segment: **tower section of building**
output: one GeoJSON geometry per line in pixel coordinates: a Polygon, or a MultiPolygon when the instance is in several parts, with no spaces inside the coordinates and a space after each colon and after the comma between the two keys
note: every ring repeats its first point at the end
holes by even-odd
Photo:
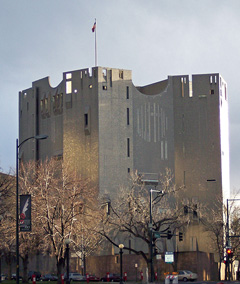
{"type": "MultiPolygon", "coordinates": [[[[184,188],[180,198],[187,207],[189,203],[208,208],[215,209],[213,200],[229,198],[229,164],[227,84],[219,74],[192,75],[192,80],[187,76],[169,76],[166,80],[141,87],[133,86],[131,71],[127,70],[98,67],[90,69],[82,69],[63,73],[63,79],[57,87],[51,87],[48,77],[32,83],[32,87],[19,93],[19,136],[20,142],[29,137],[41,134],[46,134],[50,137],[43,142],[38,142],[33,139],[26,142],[20,150],[20,156],[22,160],[36,160],[54,157],[65,161],[84,178],[89,179],[91,187],[96,187],[103,194],[114,197],[121,186],[126,186],[130,179],[130,173],[135,171],[158,175],[164,174],[167,167],[172,170],[176,185],[184,188]]],[[[208,251],[206,240],[203,236],[203,231],[198,221],[198,216],[194,215],[193,226],[189,228],[182,243],[177,247],[181,250],[197,250],[208,251]]]]}

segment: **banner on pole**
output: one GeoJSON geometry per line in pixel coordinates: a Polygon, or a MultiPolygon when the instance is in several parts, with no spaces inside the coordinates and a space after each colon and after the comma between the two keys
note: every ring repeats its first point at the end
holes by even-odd
{"type": "Polygon", "coordinates": [[[23,232],[27,232],[31,231],[31,195],[20,195],[20,231],[23,232]]]}

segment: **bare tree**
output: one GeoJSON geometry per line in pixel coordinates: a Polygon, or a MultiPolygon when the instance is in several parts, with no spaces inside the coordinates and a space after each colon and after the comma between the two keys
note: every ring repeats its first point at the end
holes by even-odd
{"type": "Polygon", "coordinates": [[[57,266],[57,270],[59,282],[61,281],[60,277],[63,272],[65,261],[66,238],[72,241],[70,245],[74,244],[79,245],[80,240],[78,237],[81,233],[83,221],[82,216],[86,214],[84,212],[90,210],[90,205],[96,196],[96,191],[90,187],[88,180],[84,180],[75,172],[69,169],[68,165],[54,159],[43,161],[37,165],[35,172],[32,194],[32,207],[36,216],[36,222],[35,226],[43,230],[44,243],[42,246],[45,251],[49,251],[49,249],[56,258],[57,266]],[[87,209],[83,212],[83,208],[89,208],[87,209]]]}
{"type": "Polygon", "coordinates": [[[12,273],[11,270],[11,266],[12,260],[14,256],[15,250],[15,222],[16,224],[15,215],[15,195],[14,191],[15,187],[15,181],[14,176],[0,173],[0,253],[4,255],[6,263],[8,264],[8,274],[10,279],[12,273]]]}
{"type": "MultiPolygon", "coordinates": [[[[123,188],[119,190],[118,194],[111,202],[111,211],[110,215],[102,215],[101,229],[100,229],[99,233],[106,238],[109,242],[115,246],[119,246],[119,237],[124,241],[124,236],[129,238],[130,236],[139,241],[142,245],[137,248],[133,248],[126,243],[124,249],[126,249],[142,256],[148,265],[150,262],[150,257],[151,239],[149,231],[150,215],[149,210],[150,212],[149,188],[144,184],[140,183],[139,175],[137,173],[132,176],[131,184],[129,188],[123,188]],[[144,246],[148,247],[148,251],[143,250],[144,246]]],[[[177,200],[178,193],[184,188],[176,188],[173,182],[173,177],[170,170],[166,170],[166,173],[159,181],[158,189],[161,189],[161,192],[155,192],[152,201],[152,230],[160,233],[163,237],[167,237],[167,233],[170,229],[173,235],[186,221],[186,217],[182,205],[177,200]]],[[[154,238],[155,246],[157,241],[154,238]]]]}
{"type": "MultiPolygon", "coordinates": [[[[206,232],[209,232],[209,236],[210,240],[211,240],[209,249],[210,249],[215,253],[217,254],[219,259],[218,276],[219,280],[221,280],[221,267],[222,263],[224,260],[224,251],[226,247],[226,245],[223,241],[227,242],[224,235],[226,231],[226,220],[227,216],[226,211],[226,207],[223,202],[221,196],[217,196],[211,208],[205,208],[205,212],[200,220],[203,225],[206,232]]],[[[227,273],[224,274],[227,276],[227,273]]]]}

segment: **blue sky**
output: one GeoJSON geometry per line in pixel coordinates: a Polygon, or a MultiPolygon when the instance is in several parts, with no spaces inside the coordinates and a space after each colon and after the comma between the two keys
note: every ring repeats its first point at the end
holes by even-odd
{"type": "Polygon", "coordinates": [[[0,111],[1,125],[0,154],[0,166],[4,172],[8,172],[10,167],[15,168],[15,145],[18,134],[18,92],[32,86],[32,82],[49,75],[52,86],[56,86],[62,79],[62,72],[94,66],[94,35],[91,30],[95,17],[97,19],[98,65],[108,67],[128,69],[132,70],[133,80],[134,85],[143,85],[166,79],[168,75],[210,73],[215,72],[221,74],[228,83],[230,134],[230,167],[231,189],[238,190],[240,186],[239,164],[240,156],[239,148],[240,142],[240,117],[238,107],[240,103],[239,89],[240,43],[239,33],[240,27],[240,0],[203,0],[199,1],[187,0],[124,0],[120,1],[104,0],[67,0],[44,0],[38,1],[20,0],[0,0],[0,111]]]}

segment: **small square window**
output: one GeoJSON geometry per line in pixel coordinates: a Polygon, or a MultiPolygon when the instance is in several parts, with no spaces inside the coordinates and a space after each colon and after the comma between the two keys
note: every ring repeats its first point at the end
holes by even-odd
{"type": "Polygon", "coordinates": [[[211,95],[215,94],[214,93],[214,89],[211,89],[210,92],[211,95]]]}
{"type": "Polygon", "coordinates": [[[107,86],[105,84],[103,87],[103,90],[107,90],[107,86]]]}
{"type": "Polygon", "coordinates": [[[72,79],[72,74],[71,73],[67,73],[66,76],[66,80],[72,79]]]}

